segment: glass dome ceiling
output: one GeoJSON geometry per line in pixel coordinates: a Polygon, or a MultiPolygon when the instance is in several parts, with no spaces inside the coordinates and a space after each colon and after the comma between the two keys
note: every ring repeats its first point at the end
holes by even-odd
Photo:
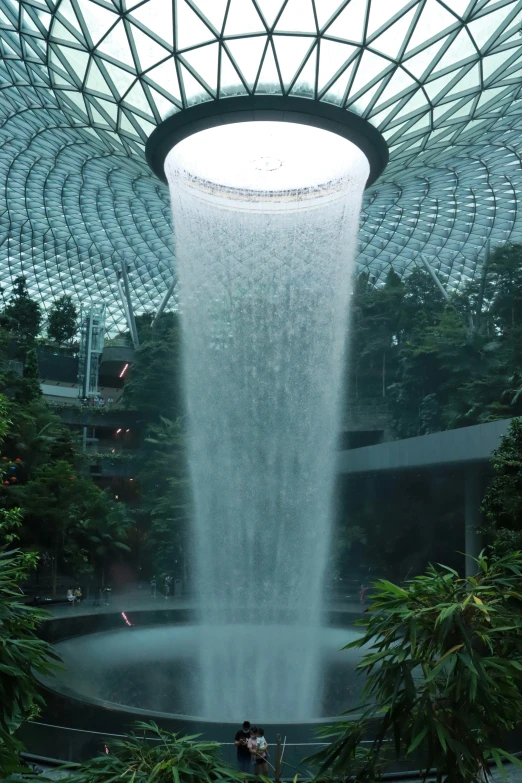
{"type": "Polygon", "coordinates": [[[0,0],[0,84],[1,274],[4,286],[23,270],[33,293],[44,303],[66,291],[84,303],[86,298],[107,303],[110,329],[118,329],[125,323],[114,270],[124,261],[128,264],[136,312],[155,309],[175,273],[168,190],[149,171],[144,159],[144,141],[163,119],[196,103],[247,94],[286,94],[328,102],[363,116],[379,129],[390,146],[390,165],[366,194],[360,233],[359,265],[380,280],[392,266],[401,274],[417,265],[421,253],[439,272],[444,283],[452,287],[473,276],[488,238],[494,243],[522,240],[522,222],[517,208],[522,182],[522,0],[158,0],[0,0]]]}

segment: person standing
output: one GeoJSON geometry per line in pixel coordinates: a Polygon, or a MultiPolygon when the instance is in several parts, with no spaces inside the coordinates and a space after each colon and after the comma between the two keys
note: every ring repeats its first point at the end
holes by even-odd
{"type": "Polygon", "coordinates": [[[151,597],[156,598],[156,590],[157,588],[156,577],[154,576],[151,581],[150,584],[151,593],[151,597]]]}
{"type": "Polygon", "coordinates": [[[236,732],[234,743],[235,743],[237,750],[237,762],[240,770],[245,773],[249,773],[251,764],[251,753],[248,744],[250,737],[250,731],[251,725],[249,721],[244,721],[242,728],[236,732]]]}
{"type": "Polygon", "coordinates": [[[267,760],[268,756],[268,744],[264,736],[264,728],[257,728],[256,732],[257,736],[255,756],[255,765],[254,769],[256,777],[260,775],[267,777],[268,775],[268,764],[267,760]]]}

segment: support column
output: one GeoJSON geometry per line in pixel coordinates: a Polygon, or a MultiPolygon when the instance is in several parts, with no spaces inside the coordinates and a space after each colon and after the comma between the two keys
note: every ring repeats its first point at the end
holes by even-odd
{"type": "MultiPolygon", "coordinates": [[[[481,498],[480,466],[476,465],[470,465],[465,468],[465,550],[466,554],[476,558],[479,555],[482,548],[482,539],[479,529],[481,522],[481,512],[480,514],[481,498]]],[[[466,576],[473,576],[476,572],[476,565],[470,558],[466,558],[466,576]]]]}

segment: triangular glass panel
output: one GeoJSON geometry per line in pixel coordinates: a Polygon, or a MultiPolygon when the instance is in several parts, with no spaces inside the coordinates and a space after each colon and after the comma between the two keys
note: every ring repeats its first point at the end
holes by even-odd
{"type": "Polygon", "coordinates": [[[102,61],[101,67],[103,67],[114,84],[115,88],[120,96],[125,93],[135,79],[135,75],[106,61],[102,61]]]}
{"type": "MultiPolygon", "coordinates": [[[[5,13],[5,12],[0,9],[0,25],[5,26],[9,28],[13,28],[14,30],[14,25],[5,13]]],[[[50,20],[50,15],[49,18],[50,20]]]]}
{"type": "Polygon", "coordinates": [[[355,101],[347,104],[347,108],[352,111],[361,116],[364,115],[378,90],[381,86],[382,82],[379,82],[355,101]]]}
{"type": "MultiPolygon", "coordinates": [[[[39,32],[39,29],[31,16],[29,9],[22,8],[21,17],[21,27],[22,31],[33,32],[39,32]]],[[[4,17],[7,18],[4,13],[4,17]]]]}
{"type": "Polygon", "coordinates": [[[226,45],[231,55],[246,81],[252,87],[256,79],[266,44],[267,37],[264,35],[240,39],[229,40],[226,45]]]}
{"type": "Polygon", "coordinates": [[[64,18],[75,28],[78,26],[78,20],[77,18],[70,0],[61,0],[58,10],[56,14],[55,18],[61,16],[64,18]]]}
{"type": "Polygon", "coordinates": [[[497,10],[483,16],[476,20],[467,23],[467,27],[479,49],[483,50],[491,38],[497,37],[502,30],[503,24],[513,9],[511,3],[497,10]]]}
{"type": "Polygon", "coordinates": [[[273,39],[276,55],[284,86],[288,87],[296,74],[303,64],[313,43],[313,39],[307,37],[278,35],[274,34],[273,39]]]}
{"type": "Polygon", "coordinates": [[[92,59],[90,64],[89,71],[85,86],[87,90],[89,90],[100,93],[105,94],[110,92],[109,88],[105,80],[94,59],[92,59]]]}
{"type": "Polygon", "coordinates": [[[178,108],[177,106],[167,99],[153,88],[149,87],[150,92],[155,105],[157,109],[159,115],[162,120],[174,113],[178,108]]]}
{"type": "Polygon", "coordinates": [[[447,10],[435,0],[426,0],[426,2],[408,44],[407,51],[411,51],[418,47],[436,36],[441,37],[444,31],[448,31],[450,27],[458,25],[457,19],[447,10]]]}
{"type": "Polygon", "coordinates": [[[318,88],[320,92],[328,82],[337,75],[340,68],[342,68],[357,49],[355,46],[326,39],[320,41],[318,88]]]}
{"type": "Polygon", "coordinates": [[[379,112],[376,115],[373,108],[369,115],[368,115],[371,120],[372,125],[373,125],[379,129],[382,129],[386,127],[397,108],[400,102],[396,102],[396,103],[379,112]]]}
{"type": "Polygon", "coordinates": [[[135,66],[126,32],[122,21],[120,21],[108,34],[102,41],[97,48],[98,52],[106,55],[126,65],[135,66]]]}
{"type": "Polygon", "coordinates": [[[267,49],[256,88],[256,93],[269,94],[280,94],[282,92],[272,46],[269,45],[267,49]]]}
{"type": "Polygon", "coordinates": [[[401,68],[397,68],[388,82],[387,85],[379,97],[377,107],[383,106],[388,101],[393,101],[399,97],[406,97],[401,94],[408,90],[412,90],[417,87],[416,82],[401,68]]]}
{"type": "Polygon", "coordinates": [[[502,76],[505,69],[507,59],[509,55],[509,51],[505,51],[487,56],[482,59],[483,81],[489,80],[500,68],[501,72],[497,75],[502,76]]]}
{"type": "Polygon", "coordinates": [[[93,44],[96,45],[108,31],[118,20],[118,16],[114,13],[99,5],[88,0],[78,0],[78,4],[80,9],[82,18],[86,26],[93,44]]]}
{"type": "MultiPolygon", "coordinates": [[[[446,96],[447,97],[465,92],[477,92],[481,87],[481,78],[479,65],[478,63],[470,68],[463,68],[460,72],[457,72],[458,79],[446,96]]],[[[455,80],[455,73],[452,73],[451,75],[455,80]]]]}
{"type": "Polygon", "coordinates": [[[141,71],[144,71],[163,60],[168,56],[169,52],[132,24],[131,29],[139,60],[141,71]]]}
{"type": "Polygon", "coordinates": [[[189,106],[209,99],[210,97],[204,88],[182,64],[181,66],[181,76],[183,81],[184,91],[187,103],[189,106]]]}
{"type": "Polygon", "coordinates": [[[91,117],[93,123],[98,124],[105,126],[109,124],[106,119],[97,109],[90,101],[86,101],[89,108],[91,117]]]}
{"type": "Polygon", "coordinates": [[[119,126],[121,131],[125,131],[134,135],[138,135],[136,130],[124,111],[120,111],[120,119],[119,126]]]}
{"type": "Polygon", "coordinates": [[[173,59],[169,59],[169,60],[147,72],[147,82],[149,78],[166,92],[175,98],[181,101],[181,96],[175,64],[173,59]]]}
{"type": "Polygon", "coordinates": [[[74,110],[80,113],[81,118],[87,120],[87,113],[83,97],[80,93],[73,91],[68,91],[63,93],[62,97],[67,101],[69,101],[73,104],[74,110]]]}
{"type": "Polygon", "coordinates": [[[115,124],[117,123],[118,109],[117,105],[107,100],[97,99],[97,102],[101,109],[105,111],[105,112],[115,124]]]}
{"type": "Polygon", "coordinates": [[[378,30],[388,23],[391,19],[406,8],[409,4],[411,0],[371,0],[370,11],[367,32],[367,37],[371,36],[378,30]]]}
{"type": "Polygon", "coordinates": [[[131,105],[147,114],[151,114],[151,109],[141,84],[137,81],[135,84],[124,97],[124,102],[131,105]]]}
{"type": "Polygon", "coordinates": [[[491,88],[483,91],[478,102],[475,110],[476,114],[489,109],[488,104],[495,99],[498,99],[500,95],[504,92],[505,88],[491,88]]]}
{"type": "Polygon", "coordinates": [[[354,95],[362,89],[363,89],[375,78],[391,66],[389,61],[367,50],[365,50],[361,56],[355,78],[350,90],[350,95],[354,95]]]}
{"type": "Polygon", "coordinates": [[[319,29],[320,29],[329,22],[331,18],[338,9],[346,3],[346,0],[316,0],[315,5],[319,29]]]}
{"type": "Polygon", "coordinates": [[[318,48],[316,44],[305,65],[301,71],[290,93],[290,94],[303,97],[312,98],[315,96],[317,65],[317,56],[318,48]]]}
{"type": "Polygon", "coordinates": [[[403,46],[416,11],[416,7],[414,7],[393,24],[389,28],[370,43],[371,48],[388,56],[394,59],[397,57],[403,46]]]}
{"type": "Polygon", "coordinates": [[[351,0],[347,6],[326,30],[328,36],[339,38],[357,43],[363,41],[364,30],[367,8],[367,0],[351,0]]]}
{"type": "Polygon", "coordinates": [[[220,97],[230,97],[237,95],[248,94],[247,90],[243,84],[240,77],[223,46],[221,53],[220,88],[220,97]]]}
{"type": "Polygon", "coordinates": [[[275,27],[275,31],[316,33],[317,29],[311,0],[288,0],[287,4],[275,27]]]}
{"type": "Polygon", "coordinates": [[[52,26],[51,37],[52,40],[62,40],[71,42],[78,43],[78,41],[61,22],[56,18],[52,26]]]}
{"type": "Polygon", "coordinates": [[[418,89],[401,107],[401,116],[406,117],[410,114],[422,110],[426,110],[427,106],[426,97],[422,89],[418,89]]]}
{"type": "Polygon", "coordinates": [[[135,18],[164,41],[173,47],[173,27],[172,0],[165,2],[165,0],[147,0],[149,1],[135,8],[130,19],[135,18]]]}
{"type": "Polygon", "coordinates": [[[462,29],[447,50],[441,58],[436,67],[436,71],[445,69],[462,62],[471,57],[477,58],[478,56],[476,49],[471,40],[466,30],[462,29]]]}
{"type": "Polygon", "coordinates": [[[145,139],[147,139],[155,129],[156,125],[153,124],[140,117],[135,117],[136,121],[143,130],[145,139]]]}
{"type": "Polygon", "coordinates": [[[278,18],[285,0],[257,0],[257,4],[266,23],[269,28],[272,28],[278,18]]]}
{"type": "Polygon", "coordinates": [[[349,81],[353,72],[355,64],[354,60],[338,78],[321,98],[323,100],[336,105],[342,105],[344,101],[344,97],[346,93],[349,81]]]}
{"type": "Polygon", "coordinates": [[[185,52],[183,58],[197,73],[210,88],[215,93],[217,89],[219,44],[216,42],[185,52]]]}
{"type": "Polygon", "coordinates": [[[261,32],[265,32],[265,27],[251,0],[230,0],[229,7],[224,32],[225,36],[242,35],[250,33],[261,32]]]}
{"type": "Polygon", "coordinates": [[[203,43],[215,40],[215,37],[210,30],[191,8],[185,0],[177,0],[176,34],[177,42],[177,48],[181,50],[203,43]]]}
{"type": "Polygon", "coordinates": [[[80,82],[83,82],[89,61],[89,55],[85,52],[76,49],[65,47],[60,47],[66,59],[69,68],[77,77],[80,82]]]}
{"type": "Polygon", "coordinates": [[[436,59],[438,54],[445,43],[443,39],[432,44],[428,47],[412,57],[402,61],[402,65],[415,77],[419,79],[426,73],[431,72],[431,67],[436,59]]]}
{"type": "Polygon", "coordinates": [[[208,21],[213,25],[220,35],[223,27],[224,17],[227,5],[227,0],[195,0],[195,4],[208,21]]]}
{"type": "Polygon", "coordinates": [[[433,102],[435,98],[441,94],[447,88],[454,78],[455,74],[450,73],[433,80],[425,84],[424,88],[430,100],[433,102]]]}

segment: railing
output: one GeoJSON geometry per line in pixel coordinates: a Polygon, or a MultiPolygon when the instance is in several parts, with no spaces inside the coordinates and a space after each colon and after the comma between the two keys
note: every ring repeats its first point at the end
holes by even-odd
{"type": "MultiPolygon", "coordinates": [[[[33,721],[28,721],[17,734],[28,749],[25,755],[28,759],[54,764],[63,763],[79,763],[102,753],[109,752],[110,739],[124,739],[125,735],[71,728],[33,721]]],[[[286,741],[286,737],[281,736],[282,750],[282,778],[292,780],[296,774],[305,775],[309,772],[308,767],[302,763],[303,759],[318,751],[327,744],[319,742],[303,743],[291,743],[286,741]]],[[[234,767],[236,763],[236,748],[233,742],[228,743],[219,743],[222,759],[234,767]]],[[[272,740],[269,744],[269,767],[271,776],[273,776],[276,746],[272,740]]],[[[148,738],[150,742],[161,741],[154,738],[148,738]]]]}

